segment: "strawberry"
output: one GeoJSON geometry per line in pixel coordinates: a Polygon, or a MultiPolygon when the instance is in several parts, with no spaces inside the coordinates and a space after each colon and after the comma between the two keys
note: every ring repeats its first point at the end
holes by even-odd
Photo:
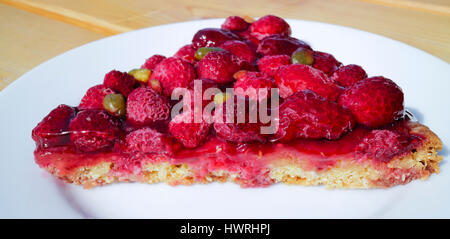
{"type": "Polygon", "coordinates": [[[276,34],[282,35],[283,36],[287,36],[291,35],[291,29],[288,23],[283,19],[276,16],[271,15],[267,15],[260,18],[252,23],[251,24],[249,28],[251,35],[259,40],[261,40],[266,37],[276,34]]]}
{"type": "Polygon", "coordinates": [[[261,100],[265,98],[270,98],[271,93],[271,89],[275,87],[273,80],[270,76],[264,73],[258,72],[246,72],[240,75],[234,85],[234,94],[245,97],[246,96],[253,100],[261,100]]]}
{"type": "Polygon", "coordinates": [[[103,100],[106,95],[115,93],[116,92],[102,84],[101,85],[97,85],[92,87],[88,89],[86,93],[82,99],[78,107],[81,109],[103,109],[103,100]]]}
{"type": "Polygon", "coordinates": [[[238,16],[230,16],[226,18],[225,22],[221,25],[221,29],[223,29],[231,31],[241,31],[245,30],[251,25],[242,18],[238,16]]]}
{"type": "Polygon", "coordinates": [[[357,82],[366,78],[367,78],[367,74],[361,66],[360,66],[352,64],[341,67],[336,71],[335,71],[331,77],[331,79],[337,83],[339,85],[345,87],[349,87],[356,83],[357,82]]]}
{"type": "Polygon", "coordinates": [[[105,75],[104,80],[104,84],[105,86],[110,88],[115,91],[120,93],[124,96],[127,97],[132,90],[133,92],[135,82],[135,78],[127,73],[114,70],[105,75]]]}
{"type": "Polygon", "coordinates": [[[170,121],[169,126],[169,132],[180,142],[187,148],[194,148],[200,145],[207,137],[209,133],[211,126],[212,120],[204,121],[202,114],[198,114],[198,122],[195,121],[194,116],[194,111],[186,111],[176,116],[170,121]]]}
{"type": "Polygon", "coordinates": [[[168,120],[170,115],[170,106],[167,99],[152,89],[148,87],[141,87],[134,90],[129,96],[127,102],[126,115],[127,119],[131,124],[141,126],[151,125],[168,120]]]}
{"type": "Polygon", "coordinates": [[[290,57],[287,55],[273,55],[269,56],[265,56],[259,59],[257,63],[258,67],[258,69],[262,72],[267,74],[270,76],[274,77],[279,69],[283,66],[291,64],[290,63],[290,57]]]}
{"type": "Polygon", "coordinates": [[[154,70],[154,69],[159,63],[165,59],[166,59],[166,57],[162,55],[153,55],[145,61],[145,63],[140,67],[150,70],[154,70]]]}
{"type": "Polygon", "coordinates": [[[164,60],[159,64],[155,67],[154,71],[150,77],[149,86],[151,86],[152,80],[156,80],[160,82],[161,86],[162,86],[163,94],[170,97],[174,89],[178,87],[185,88],[196,78],[195,68],[189,63],[179,58],[175,57],[171,57],[164,60]]]}
{"type": "Polygon", "coordinates": [[[333,74],[333,73],[343,64],[338,61],[330,54],[322,52],[316,51],[314,51],[313,54],[314,62],[312,66],[315,68],[320,70],[329,76],[333,74]]]}
{"type": "Polygon", "coordinates": [[[175,53],[174,57],[177,57],[194,65],[196,64],[197,60],[195,57],[195,52],[197,51],[193,48],[192,44],[189,44],[182,47],[175,53]]]}
{"type": "Polygon", "coordinates": [[[249,62],[250,63],[256,60],[256,52],[253,50],[251,48],[248,44],[242,41],[236,40],[231,40],[223,43],[223,44],[219,47],[224,49],[238,57],[245,61],[249,62]]]}
{"type": "Polygon", "coordinates": [[[238,71],[242,69],[242,61],[232,54],[228,52],[224,51],[214,51],[210,52],[200,60],[197,67],[197,71],[199,78],[204,78],[212,80],[220,84],[223,83],[228,83],[233,81],[233,74],[238,71]]]}

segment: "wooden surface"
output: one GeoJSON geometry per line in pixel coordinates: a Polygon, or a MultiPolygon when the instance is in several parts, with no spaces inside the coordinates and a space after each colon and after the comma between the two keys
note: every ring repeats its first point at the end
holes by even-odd
{"type": "Polygon", "coordinates": [[[386,36],[406,43],[430,53],[450,63],[450,0],[276,0],[245,1],[239,0],[135,0],[131,1],[111,0],[0,0],[0,89],[2,89],[21,75],[44,61],[72,48],[103,37],[150,26],[197,19],[225,17],[232,15],[246,15],[256,17],[271,13],[282,17],[317,21],[347,26],[386,36]]]}

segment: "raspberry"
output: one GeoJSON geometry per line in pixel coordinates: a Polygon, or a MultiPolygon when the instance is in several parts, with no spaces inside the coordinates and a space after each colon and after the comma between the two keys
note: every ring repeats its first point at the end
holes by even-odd
{"type": "Polygon", "coordinates": [[[195,57],[195,52],[197,51],[193,48],[192,44],[189,44],[184,46],[177,51],[174,56],[175,57],[181,58],[181,59],[186,61],[194,65],[197,61],[195,57]]]}
{"type": "Polygon", "coordinates": [[[213,95],[211,95],[210,99],[204,99],[205,93],[205,91],[211,88],[218,88],[218,87],[217,83],[211,80],[207,79],[199,79],[194,81],[189,85],[188,89],[190,93],[191,101],[190,99],[191,105],[191,110],[194,110],[196,99],[202,99],[202,109],[203,109],[214,99],[213,95]],[[194,89],[196,81],[200,81],[202,87],[202,91],[200,92],[195,92],[194,89]]]}
{"type": "Polygon", "coordinates": [[[169,126],[169,132],[180,142],[187,148],[194,148],[200,145],[205,140],[209,133],[211,126],[212,120],[206,121],[202,118],[202,114],[198,114],[199,121],[198,123],[194,121],[194,111],[187,111],[179,114],[170,121],[169,126]]]}
{"type": "Polygon", "coordinates": [[[330,54],[322,52],[314,51],[313,54],[314,60],[313,67],[320,70],[329,76],[333,74],[333,73],[343,64],[338,61],[330,54]]]}
{"type": "Polygon", "coordinates": [[[104,81],[104,85],[107,87],[111,88],[111,89],[120,93],[124,96],[127,97],[131,92],[134,88],[135,78],[127,73],[114,70],[105,75],[104,81]]]}
{"type": "Polygon", "coordinates": [[[342,67],[335,71],[332,76],[331,79],[339,85],[344,87],[348,87],[351,86],[357,82],[366,78],[367,78],[367,74],[361,66],[351,64],[342,67]]]}
{"type": "Polygon", "coordinates": [[[153,153],[161,154],[166,155],[173,155],[173,143],[171,138],[150,128],[142,128],[132,132],[127,135],[125,139],[128,151],[132,152],[153,153]]]}
{"type": "Polygon", "coordinates": [[[307,90],[305,91],[300,91],[290,96],[280,105],[279,112],[279,125],[278,130],[275,135],[275,140],[279,140],[286,142],[296,138],[303,138],[318,139],[323,138],[331,140],[337,139],[350,130],[355,126],[355,123],[351,113],[347,110],[339,106],[337,103],[328,101],[324,98],[311,91],[307,90]]]}
{"type": "Polygon", "coordinates": [[[127,102],[127,118],[132,124],[142,126],[148,125],[152,125],[159,122],[168,120],[170,113],[170,106],[167,99],[156,92],[152,89],[148,87],[141,87],[134,90],[129,96],[127,102]]]}
{"type": "Polygon", "coordinates": [[[257,49],[257,53],[258,53],[264,56],[269,55],[290,55],[296,50],[300,47],[307,49],[311,49],[311,47],[306,43],[302,41],[292,37],[282,36],[278,35],[274,35],[263,39],[258,45],[257,49]]]}
{"type": "Polygon", "coordinates": [[[79,151],[86,152],[104,151],[111,149],[114,144],[115,139],[120,132],[120,125],[118,120],[109,115],[106,111],[100,110],[85,110],[78,113],[69,124],[70,136],[71,141],[79,151]]]}
{"type": "Polygon", "coordinates": [[[221,30],[222,29],[233,31],[241,31],[245,30],[251,25],[242,18],[238,16],[229,16],[221,26],[221,30]]]}
{"type": "Polygon", "coordinates": [[[391,123],[403,116],[403,106],[404,96],[401,88],[392,81],[383,77],[374,77],[359,81],[349,88],[339,97],[338,102],[341,106],[348,108],[354,115],[358,123],[370,127],[377,127],[391,123]]]}
{"type": "Polygon", "coordinates": [[[265,73],[273,77],[275,76],[277,72],[282,66],[291,64],[290,63],[290,57],[286,55],[274,55],[270,56],[265,56],[259,59],[257,64],[260,71],[265,73]]]}
{"type": "Polygon", "coordinates": [[[242,39],[248,42],[248,43],[252,43],[252,45],[254,45],[255,50],[257,46],[260,42],[259,40],[251,35],[248,29],[247,30],[236,32],[235,33],[242,39]]]}
{"type": "Polygon", "coordinates": [[[341,93],[342,89],[331,81],[328,78],[324,73],[307,65],[299,64],[292,64],[287,66],[283,66],[277,73],[275,77],[275,81],[278,87],[279,87],[280,95],[283,99],[287,97],[298,91],[304,90],[308,89],[326,98],[331,101],[335,101],[339,94],[341,93]]]}
{"type": "Polygon", "coordinates": [[[248,62],[250,63],[256,60],[256,52],[252,50],[250,46],[246,43],[238,40],[230,40],[232,41],[227,41],[223,43],[220,47],[235,55],[243,60],[248,62]]]}
{"type": "Polygon", "coordinates": [[[264,125],[258,122],[254,122],[250,123],[250,115],[257,115],[257,104],[252,103],[248,98],[238,97],[240,96],[235,96],[230,99],[228,99],[221,105],[217,106],[215,111],[214,118],[214,128],[217,135],[228,141],[237,143],[258,142],[264,142],[268,136],[260,134],[260,129],[264,125]],[[240,110],[238,106],[238,102],[245,102],[245,111],[240,110]],[[227,101],[234,100],[233,107],[227,110],[227,101]],[[233,121],[228,123],[227,118],[233,121]]]}
{"type": "Polygon", "coordinates": [[[82,99],[78,107],[81,109],[103,109],[103,100],[106,95],[116,93],[111,89],[102,84],[101,85],[97,85],[92,87],[88,89],[86,93],[82,99]]]}
{"type": "Polygon", "coordinates": [[[271,15],[267,15],[265,16],[260,18],[251,24],[249,28],[251,35],[260,40],[261,40],[266,37],[272,35],[277,34],[285,36],[289,36],[291,33],[291,29],[288,23],[284,20],[283,19],[276,16],[271,15]]]}
{"type": "Polygon", "coordinates": [[[212,51],[202,58],[197,67],[197,71],[199,78],[204,78],[212,80],[218,83],[228,83],[233,81],[233,74],[241,69],[242,69],[239,59],[235,56],[228,52],[222,51],[212,51]]]}
{"type": "Polygon", "coordinates": [[[221,29],[213,28],[206,28],[197,32],[194,36],[192,40],[192,44],[195,49],[197,49],[203,47],[217,47],[223,43],[229,40],[237,40],[240,38],[239,37],[230,31],[221,29]]]}
{"type": "Polygon", "coordinates": [[[270,98],[271,92],[271,88],[275,87],[274,83],[271,77],[264,73],[258,72],[245,72],[245,74],[242,74],[237,80],[234,85],[234,93],[243,97],[247,96],[252,100],[261,100],[265,98],[270,98]],[[261,88],[262,92],[259,92],[261,88]],[[247,94],[245,93],[247,90],[247,94]]]}
{"type": "Polygon", "coordinates": [[[32,131],[32,138],[36,143],[38,147],[48,148],[47,147],[66,145],[69,141],[69,134],[67,133],[69,124],[71,119],[75,116],[76,112],[75,108],[65,105],[60,105],[52,110],[32,131]]]}
{"type": "Polygon", "coordinates": [[[393,157],[400,154],[404,152],[408,145],[408,138],[407,136],[396,131],[386,130],[373,130],[363,139],[356,149],[356,157],[360,158],[369,159],[382,162],[387,162],[391,161],[393,157]]]}
{"type": "Polygon", "coordinates": [[[165,59],[166,59],[166,57],[161,55],[153,55],[145,61],[145,63],[140,67],[143,68],[151,70],[155,70],[154,69],[159,63],[165,59]]]}
{"type": "Polygon", "coordinates": [[[170,97],[172,93],[173,89],[178,87],[185,88],[196,78],[195,70],[193,66],[189,63],[176,57],[171,57],[164,60],[159,64],[156,67],[150,78],[150,81],[154,79],[159,81],[163,89],[163,94],[170,97]]]}

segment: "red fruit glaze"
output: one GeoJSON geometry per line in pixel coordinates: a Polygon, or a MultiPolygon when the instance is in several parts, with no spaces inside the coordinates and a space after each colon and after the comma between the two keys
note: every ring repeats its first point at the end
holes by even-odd
{"type": "Polygon", "coordinates": [[[314,51],[313,54],[314,60],[313,67],[320,70],[329,76],[333,74],[333,73],[343,64],[338,61],[330,54],[322,52],[316,51],[314,51]]]}
{"type": "Polygon", "coordinates": [[[82,99],[78,107],[81,109],[103,109],[103,100],[106,95],[115,93],[116,92],[102,84],[101,85],[97,85],[92,87],[88,89],[86,93],[82,99]]]}
{"type": "Polygon", "coordinates": [[[376,127],[385,125],[391,123],[400,118],[403,117],[404,110],[403,105],[404,97],[401,88],[392,81],[383,77],[372,77],[358,82],[348,89],[339,97],[338,102],[341,106],[349,109],[355,117],[358,123],[370,127],[376,127]]]}
{"type": "Polygon", "coordinates": [[[151,80],[158,80],[162,86],[163,90],[163,94],[170,97],[174,89],[178,87],[185,88],[196,78],[195,68],[189,63],[177,57],[171,57],[164,60],[159,64],[156,67],[150,77],[149,84],[150,86],[151,80]]]}
{"type": "Polygon", "coordinates": [[[260,18],[252,23],[251,24],[249,28],[251,35],[259,40],[261,40],[264,38],[272,35],[277,34],[284,36],[289,36],[291,33],[291,29],[288,23],[283,19],[276,16],[271,15],[267,15],[265,16],[260,18]]]}
{"type": "Polygon", "coordinates": [[[349,111],[340,107],[337,103],[331,102],[311,91],[300,91],[288,97],[280,106],[279,115],[279,127],[274,139],[287,142],[295,138],[301,138],[318,139],[323,138],[331,140],[335,140],[339,138],[344,134],[348,132],[354,128],[355,124],[353,117],[349,111]]]}
{"type": "Polygon", "coordinates": [[[239,96],[248,97],[252,100],[261,100],[265,98],[270,98],[271,94],[271,88],[276,88],[272,78],[268,75],[264,73],[258,72],[251,72],[247,71],[242,73],[237,80],[234,85],[234,93],[239,96]]]}
{"type": "Polygon", "coordinates": [[[204,28],[206,29],[199,30],[194,36],[192,40],[192,46],[196,49],[203,47],[217,47],[221,45],[223,43],[229,40],[239,40],[239,37],[230,31],[222,29],[214,28],[204,28]]]}
{"type": "Polygon", "coordinates": [[[226,30],[235,31],[241,31],[245,30],[251,25],[242,18],[238,16],[231,16],[227,18],[226,18],[225,22],[221,25],[221,28],[226,30]]]}
{"type": "Polygon", "coordinates": [[[179,114],[170,121],[169,126],[169,131],[176,139],[178,141],[183,144],[184,147],[189,148],[194,148],[198,146],[208,137],[211,127],[212,119],[205,121],[202,116],[202,114],[197,114],[198,118],[198,122],[194,120],[194,115],[193,111],[187,111],[179,114]]]}
{"type": "Polygon", "coordinates": [[[175,53],[174,57],[177,57],[190,63],[194,65],[196,64],[197,60],[195,57],[195,52],[197,51],[193,48],[192,44],[189,44],[182,47],[175,53]]]}
{"type": "Polygon", "coordinates": [[[230,40],[232,41],[227,41],[223,43],[220,47],[235,55],[243,60],[248,62],[250,63],[256,60],[256,52],[253,50],[251,48],[247,43],[237,40],[230,40]]]}
{"type": "Polygon", "coordinates": [[[173,155],[173,144],[172,140],[168,136],[150,128],[142,128],[132,132],[127,135],[125,139],[126,143],[127,151],[135,153],[139,152],[146,153],[154,153],[162,155],[173,155]]]}
{"type": "Polygon", "coordinates": [[[50,112],[32,131],[32,138],[36,143],[37,147],[41,147],[44,148],[63,145],[67,144],[70,140],[69,139],[68,127],[71,119],[75,116],[76,112],[75,108],[62,104],[57,107],[50,112]]]}
{"type": "Polygon", "coordinates": [[[141,87],[134,90],[129,96],[127,102],[127,115],[126,113],[127,119],[131,124],[139,126],[153,125],[159,122],[168,120],[170,115],[170,106],[167,99],[163,96],[159,94],[152,89],[148,87],[141,87]]]}
{"type": "Polygon", "coordinates": [[[302,41],[295,38],[277,35],[274,35],[263,39],[258,45],[257,49],[257,53],[258,53],[264,56],[269,55],[290,55],[296,50],[300,47],[308,49],[312,48],[306,43],[302,41]]]}
{"type": "Polygon", "coordinates": [[[199,61],[197,68],[197,73],[199,78],[204,78],[212,80],[220,84],[223,83],[228,83],[233,81],[233,74],[238,71],[242,69],[241,62],[237,57],[232,54],[228,52],[214,51],[210,52],[199,61]]]}
{"type": "Polygon", "coordinates": [[[282,66],[275,76],[275,82],[279,88],[281,98],[285,98],[295,93],[295,92],[308,89],[326,98],[331,101],[335,101],[341,92],[343,90],[333,82],[322,72],[318,70],[307,65],[299,64],[293,64],[286,66],[282,66]]]}
{"type": "Polygon", "coordinates": [[[331,77],[331,79],[339,85],[344,87],[348,87],[351,86],[357,82],[366,78],[367,78],[367,74],[361,66],[351,64],[339,68],[337,71],[335,71],[331,77]]]}
{"type": "Polygon", "coordinates": [[[268,55],[270,56],[265,56],[259,59],[257,63],[258,67],[258,69],[262,72],[267,74],[270,76],[274,77],[278,71],[282,66],[289,65],[290,63],[290,57],[287,55],[268,55]]]}
{"type": "Polygon", "coordinates": [[[161,55],[153,55],[145,61],[145,63],[140,67],[143,68],[151,70],[155,70],[154,69],[159,63],[165,59],[166,59],[166,57],[161,55]]]}
{"type": "Polygon", "coordinates": [[[106,151],[110,150],[120,133],[120,124],[118,120],[109,115],[106,111],[100,110],[85,110],[78,113],[72,120],[69,125],[70,135],[70,140],[80,152],[91,152],[106,151]]]}

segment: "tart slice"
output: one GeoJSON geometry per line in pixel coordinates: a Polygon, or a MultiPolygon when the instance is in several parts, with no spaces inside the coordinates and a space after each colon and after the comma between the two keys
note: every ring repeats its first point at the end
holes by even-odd
{"type": "Polygon", "coordinates": [[[441,141],[429,128],[419,123],[403,107],[403,91],[391,80],[380,76],[368,77],[363,68],[357,65],[343,65],[330,54],[315,50],[306,43],[291,36],[290,26],[281,18],[269,14],[251,23],[237,16],[229,17],[221,27],[202,29],[195,34],[191,44],[183,46],[171,57],[153,55],[140,68],[125,72],[114,70],[106,74],[103,83],[89,88],[78,106],[58,105],[32,130],[32,138],[36,142],[35,161],[42,168],[64,181],[90,187],[124,181],[148,183],[164,182],[172,185],[231,181],[246,187],[263,187],[278,183],[309,185],[324,185],[331,188],[384,188],[407,183],[416,179],[426,179],[433,173],[439,173],[441,141]]]}

